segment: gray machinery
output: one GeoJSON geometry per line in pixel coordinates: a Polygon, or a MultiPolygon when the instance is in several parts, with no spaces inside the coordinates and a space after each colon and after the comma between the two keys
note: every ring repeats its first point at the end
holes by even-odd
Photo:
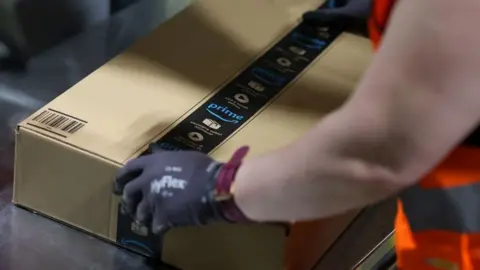
{"type": "Polygon", "coordinates": [[[16,68],[23,67],[29,58],[61,42],[67,38],[77,34],[87,27],[91,25],[108,19],[112,13],[113,14],[137,1],[137,0],[47,0],[40,1],[29,0],[5,0],[0,2],[0,67],[9,68],[16,68]]]}

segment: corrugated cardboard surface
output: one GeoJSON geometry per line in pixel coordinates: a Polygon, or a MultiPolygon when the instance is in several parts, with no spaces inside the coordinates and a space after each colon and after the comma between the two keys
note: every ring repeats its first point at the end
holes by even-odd
{"type": "MultiPolygon", "coordinates": [[[[202,0],[194,4],[79,83],[20,124],[17,134],[14,201],[18,204],[37,211],[109,240],[116,241],[117,208],[118,198],[112,195],[112,184],[116,170],[128,160],[140,154],[150,142],[160,137],[201,104],[216,90],[260,55],[293,27],[302,13],[319,5],[318,1],[303,1],[244,0],[240,1],[202,0]],[[48,118],[56,120],[57,126],[42,121],[48,118]]],[[[296,139],[324,115],[339,106],[346,99],[360,77],[370,58],[370,43],[365,39],[344,33],[323,55],[276,99],[211,154],[219,160],[226,160],[237,147],[247,144],[251,146],[251,155],[258,155],[279,147],[296,139]]],[[[280,228],[266,225],[248,226],[218,226],[202,229],[182,229],[169,234],[165,242],[164,260],[185,269],[226,269],[273,270],[282,269],[285,246],[284,231],[280,228]]],[[[312,231],[311,243],[294,244],[311,253],[325,251],[356,213],[352,214],[318,223],[312,231]]],[[[295,270],[308,269],[319,255],[311,254],[298,265],[291,268],[295,270]]]]}

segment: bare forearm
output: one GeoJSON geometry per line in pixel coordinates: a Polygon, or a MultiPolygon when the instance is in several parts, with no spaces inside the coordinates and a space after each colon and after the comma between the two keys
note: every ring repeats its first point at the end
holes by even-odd
{"type": "Polygon", "coordinates": [[[339,112],[329,116],[296,143],[264,156],[247,160],[239,170],[234,188],[237,202],[246,215],[256,220],[271,221],[287,221],[313,219],[333,215],[374,202],[391,194],[399,189],[391,184],[394,180],[392,172],[378,164],[370,163],[358,155],[342,154],[344,147],[356,147],[355,142],[345,142],[345,133],[338,129],[341,120],[344,116],[339,112]]]}
{"type": "Polygon", "coordinates": [[[475,71],[480,69],[480,58],[476,51],[480,44],[480,39],[466,30],[458,31],[480,23],[477,18],[480,6],[475,0],[463,0],[457,6],[446,0],[401,0],[382,47],[355,93],[342,108],[328,116],[297,142],[287,147],[259,158],[248,160],[240,169],[234,187],[237,202],[242,210],[254,220],[297,220],[318,218],[336,214],[378,201],[414,183],[440,161],[478,122],[480,114],[478,87],[480,83],[475,71]],[[462,38],[462,43],[452,42],[462,38]]]}

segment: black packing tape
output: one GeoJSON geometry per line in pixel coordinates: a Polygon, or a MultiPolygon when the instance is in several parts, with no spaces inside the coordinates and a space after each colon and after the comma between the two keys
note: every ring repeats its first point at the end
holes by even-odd
{"type": "MultiPolygon", "coordinates": [[[[233,78],[199,107],[161,138],[152,144],[146,154],[158,149],[171,151],[188,150],[196,150],[207,154],[222,144],[231,136],[240,130],[243,125],[250,121],[270,102],[278,97],[280,93],[308,67],[321,53],[325,51],[343,31],[343,27],[318,29],[302,22],[276,43],[242,72],[233,78]]],[[[134,250],[146,256],[153,257],[160,256],[162,244],[161,237],[153,235],[147,227],[138,227],[130,216],[124,215],[119,210],[117,226],[117,242],[124,247],[134,250]]],[[[329,3],[325,3],[321,8],[325,8],[329,3]]]]}

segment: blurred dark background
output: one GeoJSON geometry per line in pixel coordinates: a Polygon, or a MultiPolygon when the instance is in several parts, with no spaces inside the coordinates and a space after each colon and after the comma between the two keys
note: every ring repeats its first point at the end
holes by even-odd
{"type": "MultiPolygon", "coordinates": [[[[143,0],[23,0],[2,0],[0,3],[0,69],[23,69],[29,59],[67,39],[78,34],[87,28],[93,25],[106,20],[125,9],[143,0]]],[[[179,0],[177,4],[167,1],[156,1],[164,5],[163,10],[161,6],[157,4],[157,12],[163,12],[168,11],[166,5],[182,5],[185,1],[179,0]]]]}

